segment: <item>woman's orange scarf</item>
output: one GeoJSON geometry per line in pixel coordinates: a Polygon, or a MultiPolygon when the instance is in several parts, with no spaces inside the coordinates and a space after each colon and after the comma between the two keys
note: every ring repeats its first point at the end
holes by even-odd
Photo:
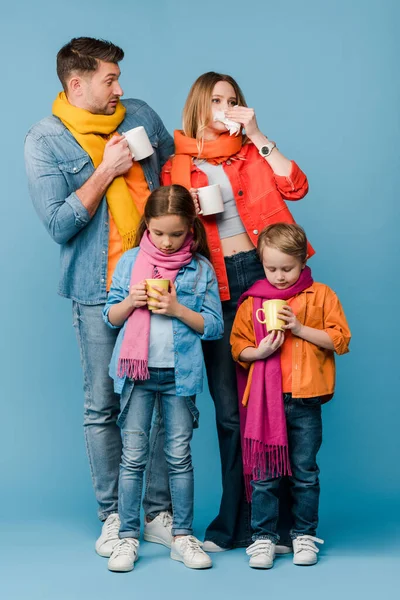
{"type": "Polygon", "coordinates": [[[213,164],[219,164],[225,161],[239,152],[242,146],[242,136],[233,137],[226,133],[221,134],[217,140],[209,141],[204,140],[202,149],[199,154],[198,143],[196,139],[185,136],[183,132],[179,130],[174,130],[175,154],[172,159],[171,178],[172,183],[181,185],[185,187],[189,190],[192,187],[191,182],[191,171],[192,157],[204,159],[213,164]]]}

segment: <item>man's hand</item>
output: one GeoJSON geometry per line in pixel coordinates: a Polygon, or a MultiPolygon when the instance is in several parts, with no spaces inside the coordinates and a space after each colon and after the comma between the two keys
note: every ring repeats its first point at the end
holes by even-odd
{"type": "Polygon", "coordinates": [[[114,178],[124,174],[132,167],[133,161],[132,155],[125,137],[118,135],[114,135],[106,144],[104,151],[102,163],[100,164],[99,168],[105,171],[108,171],[112,173],[114,178]]]}

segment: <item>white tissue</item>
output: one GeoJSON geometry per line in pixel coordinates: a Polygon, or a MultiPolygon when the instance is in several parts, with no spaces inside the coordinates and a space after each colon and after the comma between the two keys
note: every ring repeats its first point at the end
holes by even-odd
{"type": "Polygon", "coordinates": [[[238,135],[241,129],[241,124],[232,120],[225,118],[225,115],[223,111],[217,111],[214,115],[214,116],[213,120],[222,122],[229,131],[230,135],[238,135]]]}

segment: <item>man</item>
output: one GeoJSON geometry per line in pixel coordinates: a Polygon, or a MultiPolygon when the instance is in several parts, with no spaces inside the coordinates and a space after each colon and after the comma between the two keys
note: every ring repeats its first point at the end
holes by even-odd
{"type": "MultiPolygon", "coordinates": [[[[158,115],[144,101],[133,99],[120,101],[123,91],[119,83],[120,70],[118,65],[125,53],[112,43],[87,37],[74,38],[60,50],[57,56],[57,72],[64,90],[54,101],[52,115],[37,123],[28,133],[25,143],[25,159],[30,192],[36,211],[52,238],[61,246],[59,294],[72,300],[74,325],[80,350],[84,381],[84,432],[95,494],[99,507],[99,518],[105,523],[95,548],[99,555],[108,557],[118,536],[118,478],[121,449],[120,431],[117,425],[120,398],[114,393],[108,367],[118,330],[112,330],[103,323],[102,312],[110,287],[113,270],[124,250],[132,247],[136,228],[146,200],[151,190],[158,186],[160,169],[173,151],[173,142],[158,115]],[[144,126],[155,152],[139,163],[134,161],[124,136],[114,135],[139,126],[144,126]]],[[[171,506],[166,465],[163,456],[161,426],[158,417],[151,442],[152,454],[149,465],[144,506],[146,514],[145,539],[169,546],[171,542],[171,506]]]]}

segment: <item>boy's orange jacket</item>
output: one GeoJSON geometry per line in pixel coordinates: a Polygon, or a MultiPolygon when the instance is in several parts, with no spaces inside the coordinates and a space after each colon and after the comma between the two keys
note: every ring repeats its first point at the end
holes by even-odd
{"type": "MultiPolygon", "coordinates": [[[[334,352],[319,347],[298,337],[285,334],[286,338],[282,348],[283,357],[285,345],[291,343],[292,365],[291,392],[293,397],[302,398],[323,397],[322,401],[326,402],[332,398],[335,386],[335,367],[334,352]]],[[[340,355],[348,352],[351,334],[341,303],[335,293],[326,285],[314,282],[311,286],[293,299],[295,303],[293,309],[301,324],[326,331],[333,341],[335,352],[340,355]]],[[[245,363],[238,360],[241,353],[246,347],[256,347],[253,323],[253,297],[245,300],[238,309],[233,326],[230,339],[233,358],[245,368],[250,368],[243,404],[247,403],[252,373],[251,363],[245,363]]]]}

